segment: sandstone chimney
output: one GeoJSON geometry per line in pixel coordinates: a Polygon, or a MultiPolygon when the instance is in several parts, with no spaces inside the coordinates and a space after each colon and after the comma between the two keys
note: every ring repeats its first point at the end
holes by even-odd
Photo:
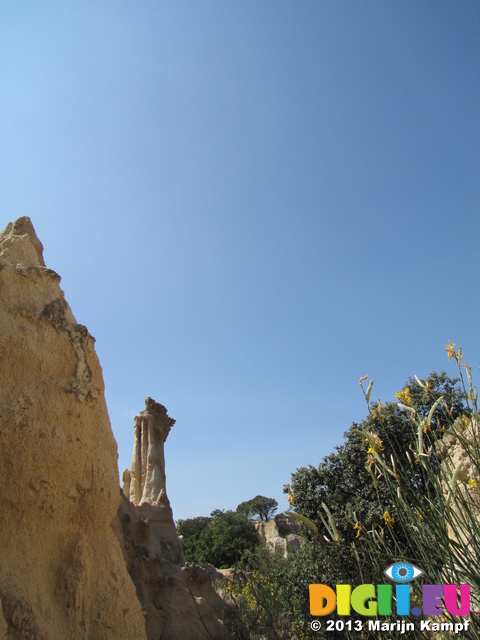
{"type": "Polygon", "coordinates": [[[157,504],[162,494],[166,494],[166,485],[164,443],[172,426],[175,424],[175,420],[169,417],[164,406],[147,397],[145,401],[145,410],[135,417],[134,424],[134,440],[131,469],[125,471],[123,477],[124,483],[123,490],[126,496],[136,505],[147,503],[153,505],[157,504]]]}

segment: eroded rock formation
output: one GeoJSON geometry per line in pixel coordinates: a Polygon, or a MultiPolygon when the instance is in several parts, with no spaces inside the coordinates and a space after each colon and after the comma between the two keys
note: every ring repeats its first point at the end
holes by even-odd
{"type": "Polygon", "coordinates": [[[77,323],[59,286],[60,276],[45,266],[42,246],[28,217],[7,226],[0,237],[0,638],[11,640],[141,640],[146,638],[144,617],[117,540],[110,526],[119,506],[117,451],[105,405],[102,373],[94,348],[94,340],[85,327],[77,323]]]}
{"type": "Polygon", "coordinates": [[[169,431],[175,420],[169,417],[165,408],[148,397],[145,402],[145,409],[134,421],[134,443],[131,470],[126,470],[123,475],[122,503],[112,526],[120,541],[126,564],[137,590],[137,594],[145,613],[148,640],[225,640],[227,635],[220,619],[223,613],[222,601],[214,589],[207,569],[186,564],[180,539],[177,535],[172,512],[165,490],[165,474],[164,443],[169,431]]]}
{"type": "Polygon", "coordinates": [[[156,504],[162,493],[166,493],[166,482],[165,467],[164,444],[172,426],[175,424],[175,420],[169,417],[164,406],[147,397],[145,401],[145,409],[134,420],[134,441],[131,470],[124,470],[123,479],[123,491],[133,504],[138,505],[145,503],[156,504]]]}
{"type": "Polygon", "coordinates": [[[304,538],[299,535],[299,524],[282,513],[276,515],[274,520],[269,522],[255,521],[254,524],[261,541],[273,552],[281,548],[285,559],[291,554],[296,552],[304,545],[304,538]]]}

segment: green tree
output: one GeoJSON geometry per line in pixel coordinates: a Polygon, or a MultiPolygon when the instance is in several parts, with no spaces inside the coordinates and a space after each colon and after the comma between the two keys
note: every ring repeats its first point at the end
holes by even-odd
{"type": "MultiPolygon", "coordinates": [[[[293,510],[316,522],[321,534],[331,538],[330,533],[324,523],[326,513],[323,504],[330,510],[341,538],[349,544],[359,534],[354,524],[361,521],[365,527],[378,520],[379,507],[384,512],[393,507],[390,493],[382,488],[376,489],[367,468],[373,461],[376,446],[386,460],[398,452],[408,452],[415,443],[418,435],[411,422],[409,412],[393,402],[384,404],[375,402],[368,417],[360,424],[355,423],[345,434],[345,443],[335,448],[335,452],[325,457],[318,467],[299,468],[292,476],[292,483],[284,487],[284,493],[290,493],[293,510]],[[376,441],[368,441],[368,433],[375,433],[376,441]]],[[[439,374],[433,373],[426,381],[427,393],[411,378],[398,396],[406,395],[419,415],[426,416],[438,398],[443,396],[450,409],[453,420],[464,411],[461,390],[457,384],[458,380],[452,380],[443,372],[439,374]]],[[[417,490],[423,492],[428,490],[423,475],[413,461],[410,474],[410,480],[417,490]]],[[[431,429],[439,433],[442,427],[440,419],[441,408],[433,413],[431,429]]]]}
{"type": "Polygon", "coordinates": [[[259,538],[254,525],[239,514],[231,511],[224,512],[216,509],[210,517],[200,517],[182,520],[177,523],[177,530],[182,539],[185,557],[190,562],[202,563],[207,562],[218,568],[228,568],[238,563],[244,553],[248,550],[253,550],[259,543],[259,538]]]}
{"type": "Polygon", "coordinates": [[[274,499],[259,495],[257,495],[254,499],[240,503],[237,507],[236,512],[248,519],[257,517],[261,520],[267,522],[271,519],[278,507],[278,502],[274,499]]]}
{"type": "Polygon", "coordinates": [[[182,543],[185,557],[191,563],[195,562],[198,563],[205,562],[204,558],[208,551],[206,547],[207,543],[207,531],[212,518],[207,517],[196,517],[191,519],[179,520],[177,523],[177,532],[182,538],[182,543]]]}
{"type": "Polygon", "coordinates": [[[253,524],[240,515],[232,511],[228,511],[217,515],[212,520],[208,529],[207,535],[208,541],[208,557],[205,561],[209,562],[218,568],[227,568],[232,566],[239,562],[243,554],[248,550],[253,550],[259,543],[259,537],[253,524]]]}

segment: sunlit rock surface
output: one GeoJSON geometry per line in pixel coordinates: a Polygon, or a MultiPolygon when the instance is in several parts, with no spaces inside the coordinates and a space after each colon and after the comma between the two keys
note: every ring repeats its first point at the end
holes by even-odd
{"type": "Polygon", "coordinates": [[[94,340],[85,327],[77,323],[59,285],[61,278],[44,264],[42,246],[29,219],[24,217],[8,225],[0,236],[0,521],[0,638],[47,640],[141,640],[146,638],[144,617],[118,543],[110,525],[119,507],[117,451],[105,403],[102,373],[94,348],[94,340]]]}
{"type": "Polygon", "coordinates": [[[121,543],[126,564],[137,589],[137,594],[145,613],[148,640],[223,640],[227,638],[222,622],[223,604],[213,587],[209,572],[203,567],[186,565],[181,543],[176,531],[172,512],[165,490],[165,466],[164,443],[169,431],[176,421],[169,417],[164,406],[147,397],[144,409],[134,420],[134,440],[131,470],[125,470],[123,477],[122,503],[117,516],[112,525],[121,543]]]}

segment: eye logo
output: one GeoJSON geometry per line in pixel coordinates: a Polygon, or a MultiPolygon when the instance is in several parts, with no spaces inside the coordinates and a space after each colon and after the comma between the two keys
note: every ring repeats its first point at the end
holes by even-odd
{"type": "Polygon", "coordinates": [[[383,573],[391,580],[398,583],[404,583],[409,582],[416,579],[425,572],[414,565],[408,563],[402,562],[398,562],[389,566],[383,573]]]}

